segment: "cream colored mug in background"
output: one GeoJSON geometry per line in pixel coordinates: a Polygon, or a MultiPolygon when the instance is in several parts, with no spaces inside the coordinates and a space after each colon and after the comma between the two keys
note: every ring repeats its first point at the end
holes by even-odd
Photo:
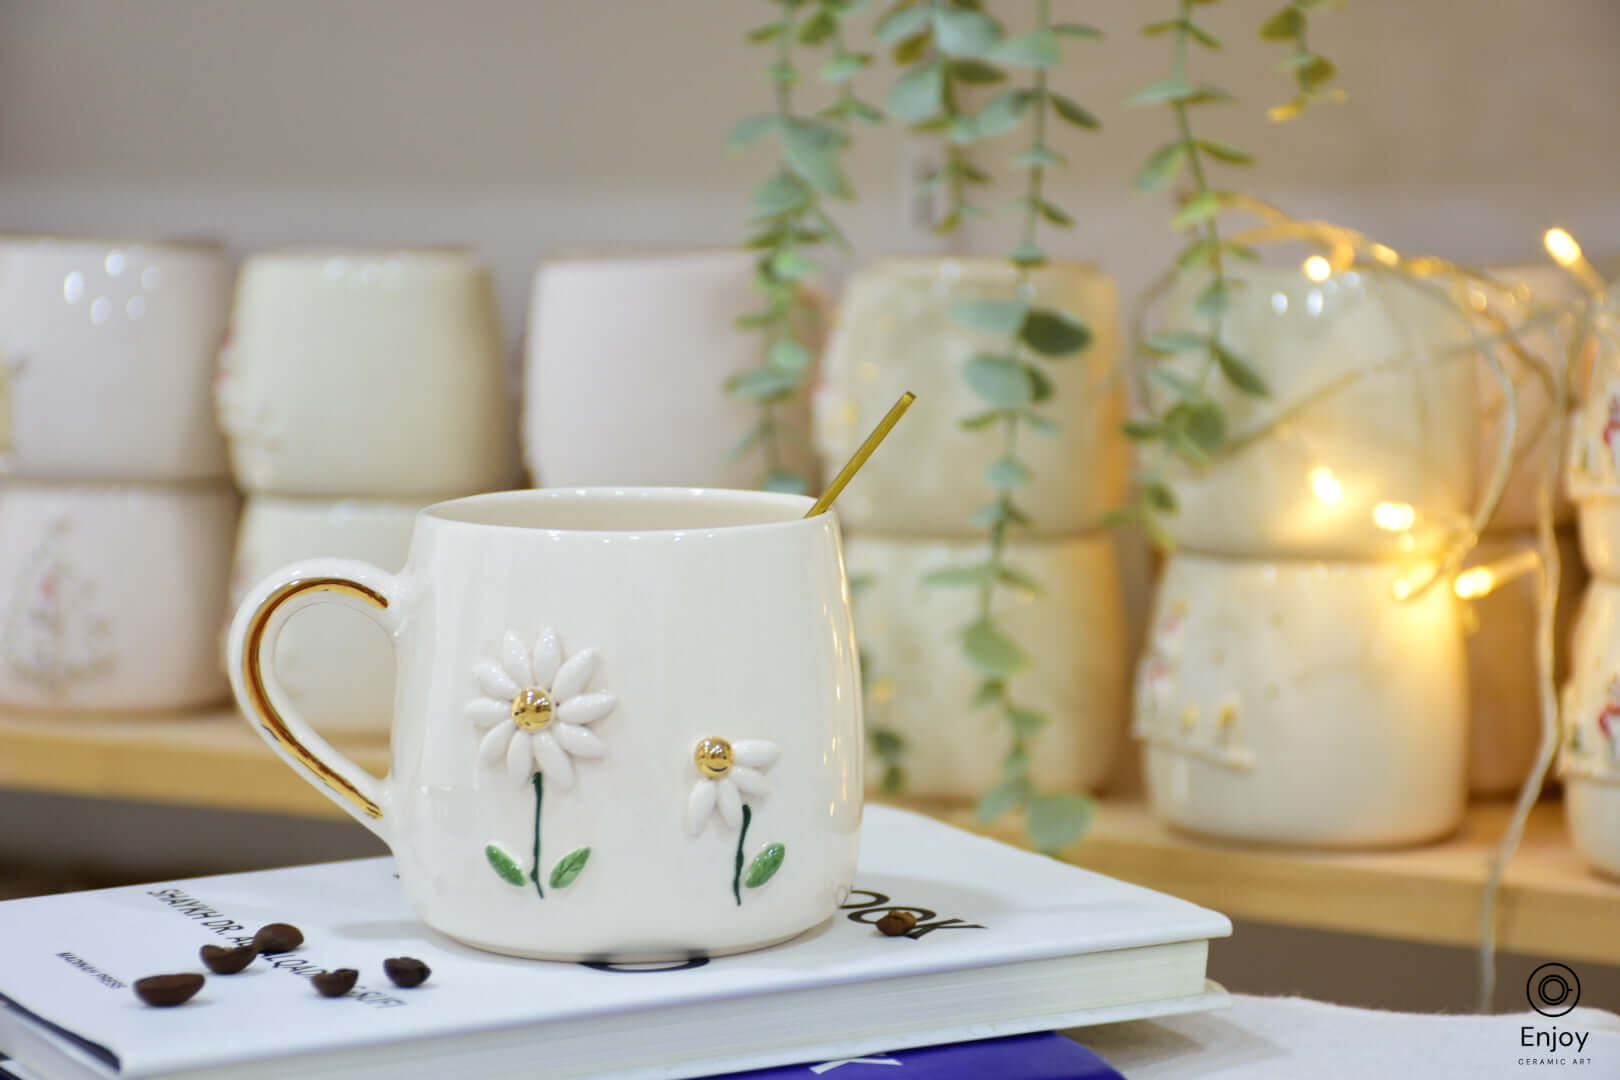
{"type": "Polygon", "coordinates": [[[837,521],[831,512],[805,519],[809,498],[743,491],[635,488],[512,491],[435,504],[418,515],[407,565],[397,576],[353,560],[317,559],[286,566],[255,587],[236,615],[230,635],[230,672],[240,705],[262,736],[290,765],[391,846],[408,899],[427,924],[467,944],[514,955],[571,960],[681,959],[757,948],[794,936],[831,916],[847,894],[855,868],[862,801],[862,730],[859,677],[837,521]],[[290,614],[320,601],[335,601],[369,614],[394,640],[398,663],[390,777],[380,781],[337,753],[291,710],[272,663],[277,637],[290,614]]]}

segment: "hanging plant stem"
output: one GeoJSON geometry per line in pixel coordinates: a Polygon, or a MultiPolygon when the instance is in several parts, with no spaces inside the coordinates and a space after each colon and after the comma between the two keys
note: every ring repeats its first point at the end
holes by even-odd
{"type": "Polygon", "coordinates": [[[808,285],[823,269],[807,252],[830,243],[848,246],[823,204],[825,199],[848,200],[853,194],[840,160],[850,141],[846,126],[851,119],[875,121],[881,114],[855,97],[849,82],[871,59],[844,48],[840,24],[858,8],[849,0],[772,0],[780,9],[778,18],[748,33],[749,41],[775,44],[774,60],[765,70],[773,89],[774,110],[746,117],[734,127],[729,143],[735,148],[749,147],[769,133],[778,148],[775,172],[752,191],[750,226],[755,230],[744,246],[757,253],[756,282],[763,305],[737,319],[738,328],[760,333],[762,345],[760,366],[731,376],[725,384],[727,392],[758,406],[759,419],[733,450],[734,459],[759,450],[762,460],[762,488],[803,494],[808,488],[808,478],[790,467],[783,446],[783,436],[804,437],[778,415],[781,408],[802,398],[809,383],[820,317],[808,285]],[[811,116],[797,112],[794,93],[802,78],[794,61],[802,54],[831,45],[834,55],[821,67],[820,79],[841,86],[836,103],[811,116]]]}
{"type": "Polygon", "coordinates": [[[1260,27],[1260,37],[1265,40],[1290,44],[1292,49],[1281,65],[1282,70],[1292,74],[1297,88],[1296,94],[1289,102],[1268,109],[1268,116],[1275,122],[1283,122],[1299,115],[1312,104],[1322,101],[1342,102],[1348,98],[1342,89],[1327,86],[1337,75],[1337,67],[1332,61],[1312,51],[1307,42],[1310,15],[1317,10],[1331,6],[1332,0],[1292,0],[1287,5],[1270,16],[1260,27]]]}

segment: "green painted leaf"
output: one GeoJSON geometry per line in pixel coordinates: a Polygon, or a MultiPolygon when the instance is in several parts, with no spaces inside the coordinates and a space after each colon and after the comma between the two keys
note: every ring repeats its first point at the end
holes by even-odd
{"type": "Polygon", "coordinates": [[[977,587],[994,581],[996,576],[996,567],[989,562],[969,565],[942,567],[924,574],[921,579],[923,584],[938,586],[960,586],[977,587]]]}
{"type": "Polygon", "coordinates": [[[1295,40],[1304,28],[1304,20],[1300,13],[1291,6],[1281,9],[1265,20],[1260,27],[1259,35],[1264,40],[1285,42],[1295,40]]]}
{"type": "Polygon", "coordinates": [[[767,883],[779,870],[785,857],[785,845],[773,842],[757,854],[750,863],[746,871],[743,883],[746,887],[751,889],[760,887],[767,883]]]}
{"type": "Polygon", "coordinates": [[[1074,126],[1094,131],[1100,127],[1100,123],[1093,114],[1068,97],[1058,94],[1050,94],[1049,99],[1056,113],[1063,119],[1074,126]]]}
{"type": "Polygon", "coordinates": [[[1263,377],[1244,360],[1217,342],[1213,350],[1220,368],[1227,381],[1242,392],[1259,397],[1269,396],[1269,388],[1263,377]]]}
{"type": "Polygon", "coordinates": [[[975,119],[976,127],[981,137],[994,137],[1017,129],[1022,117],[1037,96],[1026,90],[1008,90],[999,94],[984,106],[975,119]]]}
{"type": "Polygon", "coordinates": [[[1035,384],[1026,367],[1013,358],[996,354],[980,353],[970,358],[963,370],[964,380],[973,391],[991,404],[1003,407],[1012,407],[1027,404],[1034,399],[1035,384]]]}
{"type": "Polygon", "coordinates": [[[985,58],[1000,63],[1044,69],[1057,66],[1062,56],[1057,34],[1048,28],[1017,37],[1002,40],[985,51],[985,58]]]}
{"type": "Polygon", "coordinates": [[[486,859],[497,874],[510,885],[521,886],[525,884],[525,874],[513,857],[498,845],[493,843],[486,846],[485,851],[486,859]]]}
{"type": "Polygon", "coordinates": [[[565,888],[573,883],[579,876],[585,867],[590,857],[592,849],[588,846],[579,848],[568,854],[554,864],[549,879],[549,885],[555,889],[565,888]]]}
{"type": "Polygon", "coordinates": [[[1032,847],[1044,853],[1058,853],[1070,847],[1081,839],[1089,827],[1095,811],[1095,806],[1091,799],[1081,795],[1069,794],[1033,794],[1026,801],[1028,828],[1032,847]]]}
{"type": "Polygon", "coordinates": [[[1161,190],[1178,174],[1186,161],[1187,147],[1182,141],[1164,144],[1151,155],[1133,178],[1132,187],[1139,192],[1146,194],[1161,190]]]}
{"type": "Polygon", "coordinates": [[[1006,73],[1001,69],[980,60],[972,59],[961,59],[953,62],[949,68],[951,77],[963,83],[973,85],[985,85],[999,83],[1006,79],[1006,73]]]}
{"type": "Polygon", "coordinates": [[[948,8],[935,8],[932,13],[933,30],[936,43],[941,51],[950,57],[979,57],[1001,38],[1001,28],[993,19],[979,11],[948,8]]]}
{"type": "Polygon", "coordinates": [[[925,7],[897,8],[884,16],[875,27],[874,36],[883,44],[894,45],[923,30],[929,20],[930,10],[925,7]]]}
{"type": "Polygon", "coordinates": [[[943,62],[937,61],[918,67],[900,78],[893,87],[887,101],[888,112],[898,122],[905,125],[914,125],[938,113],[943,108],[945,83],[943,62]]]}
{"type": "Polygon", "coordinates": [[[1002,677],[1015,673],[1028,663],[1028,656],[1021,647],[1003,632],[987,621],[979,620],[969,625],[964,632],[962,644],[964,655],[980,674],[993,677],[1002,677]]]}
{"type": "Polygon", "coordinates": [[[1252,155],[1236,147],[1215,140],[1205,139],[1197,139],[1196,146],[1211,157],[1226,164],[1241,165],[1252,164],[1255,159],[1252,155]]]}
{"type": "Polygon", "coordinates": [[[1007,299],[975,299],[958,302],[950,306],[949,313],[953,321],[968,328],[999,336],[1010,335],[1022,325],[1029,308],[1023,301],[1007,299]]]}
{"type": "Polygon", "coordinates": [[[1085,348],[1092,341],[1092,333],[1086,325],[1066,313],[1052,309],[1037,308],[1030,310],[1019,330],[1019,338],[1036,352],[1048,357],[1059,357],[1071,355],[1085,348]]]}
{"type": "Polygon", "coordinates": [[[1170,224],[1173,229],[1185,229],[1212,219],[1220,210],[1222,203],[1222,193],[1207,190],[1198,193],[1182,205],[1171,218],[1170,224]]]}
{"type": "Polygon", "coordinates": [[[1023,803],[1030,796],[1030,786],[1026,778],[1016,777],[999,782],[985,793],[981,798],[977,809],[978,820],[984,824],[988,824],[1000,818],[1023,803]]]}
{"type": "Polygon", "coordinates": [[[789,338],[781,338],[771,348],[768,355],[768,361],[771,366],[779,371],[791,374],[797,374],[807,369],[811,361],[809,350],[802,344],[789,338]]]}
{"type": "Polygon", "coordinates": [[[985,476],[986,483],[995,491],[1009,492],[1027,485],[1033,477],[1028,467],[1012,456],[1002,456],[986,467],[985,476]]]}

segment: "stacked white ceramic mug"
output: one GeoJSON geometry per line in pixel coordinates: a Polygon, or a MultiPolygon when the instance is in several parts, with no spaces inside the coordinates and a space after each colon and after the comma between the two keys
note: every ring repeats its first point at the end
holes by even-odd
{"type": "Polygon", "coordinates": [[[1561,771],[1564,780],[1566,813],[1575,848],[1598,870],[1620,878],[1620,340],[1612,303],[1597,313],[1593,369],[1572,425],[1566,470],[1569,492],[1576,505],[1581,546],[1593,578],[1581,604],[1571,651],[1569,680],[1563,689],[1561,771]]]}
{"type": "MultiPolygon", "coordinates": [[[[1174,462],[1168,472],[1180,509],[1162,520],[1177,545],[1159,585],[1147,649],[1139,667],[1133,728],[1145,745],[1145,780],[1156,813],[1178,827],[1240,841],[1339,847],[1411,843],[1439,837],[1459,824],[1466,799],[1467,671],[1459,605],[1448,579],[1432,580],[1446,550],[1467,537],[1475,496],[1476,390],[1465,322],[1445,299],[1379,271],[1347,272],[1315,281],[1296,268],[1236,268],[1220,340],[1267,381],[1269,396],[1242,395],[1217,376],[1206,385],[1227,416],[1226,443],[1206,466],[1174,462]]],[[[1195,307],[1208,282],[1189,275],[1177,284],[1168,305],[1167,329],[1206,334],[1210,323],[1195,307]]],[[[1189,350],[1165,362],[1193,379],[1203,353],[1189,350]]],[[[1148,395],[1161,412],[1169,392],[1155,379],[1148,395]]]]}
{"type": "MultiPolygon", "coordinates": [[[[770,462],[815,484],[814,462],[806,435],[809,411],[805,394],[771,406],[772,434],[760,437],[761,406],[723,390],[728,378],[761,367],[762,336],[739,329],[735,321],[763,302],[756,285],[756,254],[740,250],[552,260],[540,265],[534,279],[527,340],[523,436],[525,461],[536,484],[552,487],[634,484],[747,489],[761,486],[770,462]]],[[[820,326],[803,327],[809,340],[820,341],[820,326]]]]}
{"type": "Polygon", "coordinates": [[[230,285],[230,265],[218,248],[201,244],[0,235],[0,631],[0,703],[13,706],[122,712],[211,705],[229,697],[214,642],[226,613],[226,581],[238,502],[209,400],[213,359],[223,332],[230,285]]]}
{"type": "MultiPolygon", "coordinates": [[[[984,474],[1005,449],[995,431],[964,430],[961,421],[987,408],[963,379],[963,367],[975,353],[1005,349],[1006,338],[965,329],[950,313],[960,301],[1013,298],[1016,276],[1005,260],[909,257],[883,259],[852,278],[843,297],[815,404],[817,445],[828,468],[840,466],[904,390],[917,393],[916,405],[839,499],[850,576],[870,581],[855,602],[858,639],[869,669],[868,724],[902,736],[905,793],[926,798],[975,800],[999,781],[1012,733],[971,702],[982,677],[964,660],[959,634],[976,617],[977,589],[923,585],[923,575],[945,566],[985,561],[987,541],[974,513],[994,498],[984,474]]],[[[1032,739],[1031,777],[1045,791],[1096,789],[1109,779],[1124,733],[1127,668],[1123,607],[1115,549],[1101,522],[1124,498],[1129,458],[1121,428],[1124,406],[1116,293],[1110,278],[1091,266],[1055,263],[1033,274],[1033,303],[1069,312],[1089,325],[1094,339],[1081,354],[1044,366],[1053,392],[1038,408],[1062,430],[1019,439],[1018,454],[1034,476],[1014,497],[1033,524],[1010,532],[1004,560],[1042,584],[1039,597],[997,588],[993,616],[1033,662],[1008,678],[1008,698],[1046,714],[1049,723],[1032,739]]],[[[868,787],[881,783],[884,769],[868,769],[868,787]]]]}
{"type": "MultiPolygon", "coordinates": [[[[283,252],[253,256],[242,265],[227,346],[221,353],[217,401],[237,481],[248,495],[231,578],[233,605],[255,581],[298,559],[327,556],[362,559],[394,572],[404,565],[416,510],[443,499],[513,486],[517,477],[515,415],[490,273],[473,257],[457,250],[283,252]]],[[[389,642],[373,626],[341,609],[321,609],[292,620],[281,637],[275,657],[292,702],[318,729],[355,736],[384,736],[391,722],[394,672],[389,642]]]]}

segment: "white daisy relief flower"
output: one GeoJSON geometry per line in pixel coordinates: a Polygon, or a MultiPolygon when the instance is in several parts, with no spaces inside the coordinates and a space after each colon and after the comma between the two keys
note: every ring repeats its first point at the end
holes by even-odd
{"type": "Polygon", "coordinates": [[[744,797],[764,797],[770,794],[772,786],[764,774],[779,758],[779,749],[773,742],[762,740],[740,740],[734,743],[721,738],[710,737],[699,740],[694,751],[694,760],[699,776],[691,791],[688,804],[687,827],[693,835],[700,834],[716,811],[726,826],[735,829],[743,825],[744,818],[744,797]]]}
{"type": "Polygon", "coordinates": [[[617,698],[607,691],[587,691],[598,658],[595,649],[584,649],[564,659],[563,644],[554,629],[546,628],[531,648],[510,629],[502,636],[498,660],[483,659],[474,667],[474,677],[482,695],[467,705],[466,714],[478,730],[485,732],[477,755],[485,766],[504,770],[513,784],[523,784],[537,771],[558,790],[569,791],[575,780],[574,758],[597,759],[606,756],[606,747],[598,735],[587,727],[613,713],[617,698]]]}

